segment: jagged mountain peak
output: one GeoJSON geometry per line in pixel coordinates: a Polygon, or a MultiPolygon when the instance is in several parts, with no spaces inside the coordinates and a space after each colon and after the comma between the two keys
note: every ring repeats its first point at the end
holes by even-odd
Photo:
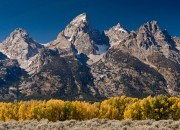
{"type": "Polygon", "coordinates": [[[113,30],[123,33],[129,33],[129,32],[122,24],[118,23],[118,24],[112,27],[113,30]]]}
{"type": "Polygon", "coordinates": [[[165,28],[165,30],[161,30],[161,28],[159,26],[157,21],[153,20],[151,21],[150,21],[146,23],[141,26],[140,27],[136,33],[137,33],[137,38],[139,42],[137,43],[144,43],[149,46],[147,47],[146,45],[146,49],[147,48],[151,47],[148,45],[154,45],[159,48],[158,49],[159,51],[163,51],[164,55],[169,56],[169,49],[172,49],[176,51],[175,42],[174,42],[172,37],[168,32],[165,28]]]}
{"type": "Polygon", "coordinates": [[[63,32],[64,36],[70,41],[74,40],[74,38],[77,34],[77,33],[81,31],[85,32],[89,32],[93,29],[89,26],[89,20],[88,22],[87,14],[85,13],[83,13],[81,14],[76,17],[68,24],[63,32]]]}
{"type": "Polygon", "coordinates": [[[119,23],[118,24],[114,26],[108,30],[104,31],[104,33],[109,39],[109,43],[111,47],[115,45],[121,44],[119,43],[131,33],[126,29],[125,30],[124,26],[119,23]]]}
{"type": "Polygon", "coordinates": [[[89,26],[89,22],[88,17],[86,13],[83,13],[77,16],[67,25],[65,30],[68,29],[70,28],[68,27],[75,27],[80,29],[81,28],[82,29],[86,27],[87,26],[89,26]]]}
{"type": "Polygon", "coordinates": [[[21,28],[17,28],[12,32],[10,34],[2,43],[3,46],[7,46],[7,47],[12,45],[15,44],[20,46],[23,45],[27,44],[27,46],[31,44],[36,44],[38,46],[43,46],[41,45],[31,38],[26,30],[21,28]]]}
{"type": "Polygon", "coordinates": [[[77,25],[81,23],[88,23],[88,17],[86,13],[83,13],[74,18],[71,22],[71,24],[77,25]]]}
{"type": "Polygon", "coordinates": [[[151,21],[149,21],[144,24],[141,26],[140,27],[138,30],[140,32],[149,32],[154,33],[159,30],[160,30],[159,26],[157,21],[153,20],[151,21]]]}
{"type": "Polygon", "coordinates": [[[38,53],[43,47],[44,46],[40,44],[32,39],[27,32],[27,31],[21,28],[16,28],[0,45],[0,52],[1,52],[7,56],[7,57],[11,59],[15,59],[18,60],[19,63],[22,68],[25,68],[29,59],[38,53]]]}
{"type": "Polygon", "coordinates": [[[84,53],[85,55],[96,54],[96,51],[97,47],[95,47],[95,44],[100,45],[104,44],[102,43],[103,39],[101,33],[97,30],[92,28],[89,22],[88,17],[86,13],[82,13],[76,17],[68,24],[63,32],[60,32],[57,38],[57,39],[61,39],[62,35],[63,36],[73,45],[75,50],[77,50],[78,54],[84,53]]]}
{"type": "Polygon", "coordinates": [[[17,28],[12,32],[17,33],[26,33],[27,35],[27,31],[25,29],[21,28],[17,28]]]}
{"type": "Polygon", "coordinates": [[[158,25],[158,21],[154,20],[153,20],[146,22],[146,24],[158,25]]]}
{"type": "MultiPolygon", "coordinates": [[[[21,97],[18,99],[28,99],[41,97],[46,99],[48,98],[81,99],[108,98],[114,96],[119,96],[123,95],[137,97],[142,97],[150,95],[162,94],[173,95],[180,95],[179,92],[180,78],[179,54],[177,50],[180,48],[180,38],[170,36],[167,31],[161,30],[160,29],[157,21],[150,21],[142,25],[139,30],[130,32],[119,23],[108,30],[101,32],[91,27],[87,14],[83,13],[74,18],[58,36],[57,39],[51,42],[44,47],[32,39],[24,29],[20,28],[15,29],[0,46],[0,86],[5,85],[8,91],[7,98],[11,98],[14,93],[14,88],[19,87],[17,92],[21,97]],[[13,86],[18,81],[20,84],[17,86],[13,86]],[[29,75],[22,73],[24,69],[29,75]]],[[[4,97],[0,93],[0,99],[5,99],[4,97]]],[[[1,93],[5,93],[3,86],[2,89],[1,93]]]]}
{"type": "Polygon", "coordinates": [[[28,32],[24,29],[20,28],[16,28],[10,35],[11,38],[16,38],[14,37],[23,38],[28,38],[29,36],[28,32]]]}
{"type": "Polygon", "coordinates": [[[2,44],[6,45],[4,46],[9,46],[9,43],[10,45],[19,43],[20,44],[30,44],[35,42],[29,35],[27,31],[24,29],[20,28],[16,28],[15,30],[10,33],[10,35],[6,38],[7,39],[3,41],[2,44]]]}

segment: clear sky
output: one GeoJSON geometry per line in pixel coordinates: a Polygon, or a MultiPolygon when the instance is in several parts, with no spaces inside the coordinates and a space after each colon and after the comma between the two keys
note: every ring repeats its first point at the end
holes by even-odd
{"type": "Polygon", "coordinates": [[[41,43],[46,43],[55,39],[58,33],[63,30],[68,23],[75,17],[80,14],[84,12],[88,14],[91,24],[95,28],[101,30],[105,30],[119,23],[120,23],[130,30],[135,30],[142,24],[148,21],[153,20],[157,20],[159,24],[162,29],[167,29],[171,35],[180,36],[180,0],[0,0],[0,42],[2,42],[15,28],[20,27],[26,29],[33,38],[34,39],[41,43]]]}

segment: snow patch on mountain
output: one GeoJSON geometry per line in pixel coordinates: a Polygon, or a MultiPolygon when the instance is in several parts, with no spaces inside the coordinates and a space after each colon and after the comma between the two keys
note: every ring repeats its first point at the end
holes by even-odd
{"type": "Polygon", "coordinates": [[[97,51],[96,49],[96,54],[99,55],[106,53],[107,49],[108,51],[109,46],[105,45],[99,45],[95,44],[95,45],[98,49],[97,51]]]}

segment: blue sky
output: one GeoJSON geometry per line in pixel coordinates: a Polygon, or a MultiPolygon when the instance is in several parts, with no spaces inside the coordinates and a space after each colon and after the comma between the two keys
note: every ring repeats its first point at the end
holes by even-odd
{"type": "Polygon", "coordinates": [[[180,36],[180,4],[179,0],[0,0],[0,42],[6,38],[15,28],[20,27],[26,29],[33,38],[34,39],[41,43],[46,43],[55,39],[58,33],[63,30],[68,23],[75,17],[80,14],[84,12],[88,14],[91,24],[95,28],[101,30],[105,30],[119,23],[120,23],[130,30],[136,30],[139,26],[148,21],[153,20],[157,20],[159,24],[162,29],[167,29],[171,35],[180,36]]]}

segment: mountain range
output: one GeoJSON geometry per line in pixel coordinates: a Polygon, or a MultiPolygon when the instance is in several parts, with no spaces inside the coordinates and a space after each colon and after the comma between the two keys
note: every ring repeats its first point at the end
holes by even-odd
{"type": "Polygon", "coordinates": [[[161,30],[156,20],[145,23],[135,31],[130,31],[125,28],[119,23],[111,28],[101,32],[91,26],[86,13],[83,13],[76,17],[68,24],[64,30],[60,32],[55,40],[43,45],[32,39],[24,29],[20,28],[15,29],[0,45],[0,100],[12,100],[16,99],[20,100],[57,98],[67,100],[86,100],[95,101],[109,98],[115,96],[122,96],[122,95],[141,98],[151,95],[152,96],[160,94],[164,94],[170,96],[176,96],[180,97],[180,38],[170,35],[167,30],[161,30]]]}

